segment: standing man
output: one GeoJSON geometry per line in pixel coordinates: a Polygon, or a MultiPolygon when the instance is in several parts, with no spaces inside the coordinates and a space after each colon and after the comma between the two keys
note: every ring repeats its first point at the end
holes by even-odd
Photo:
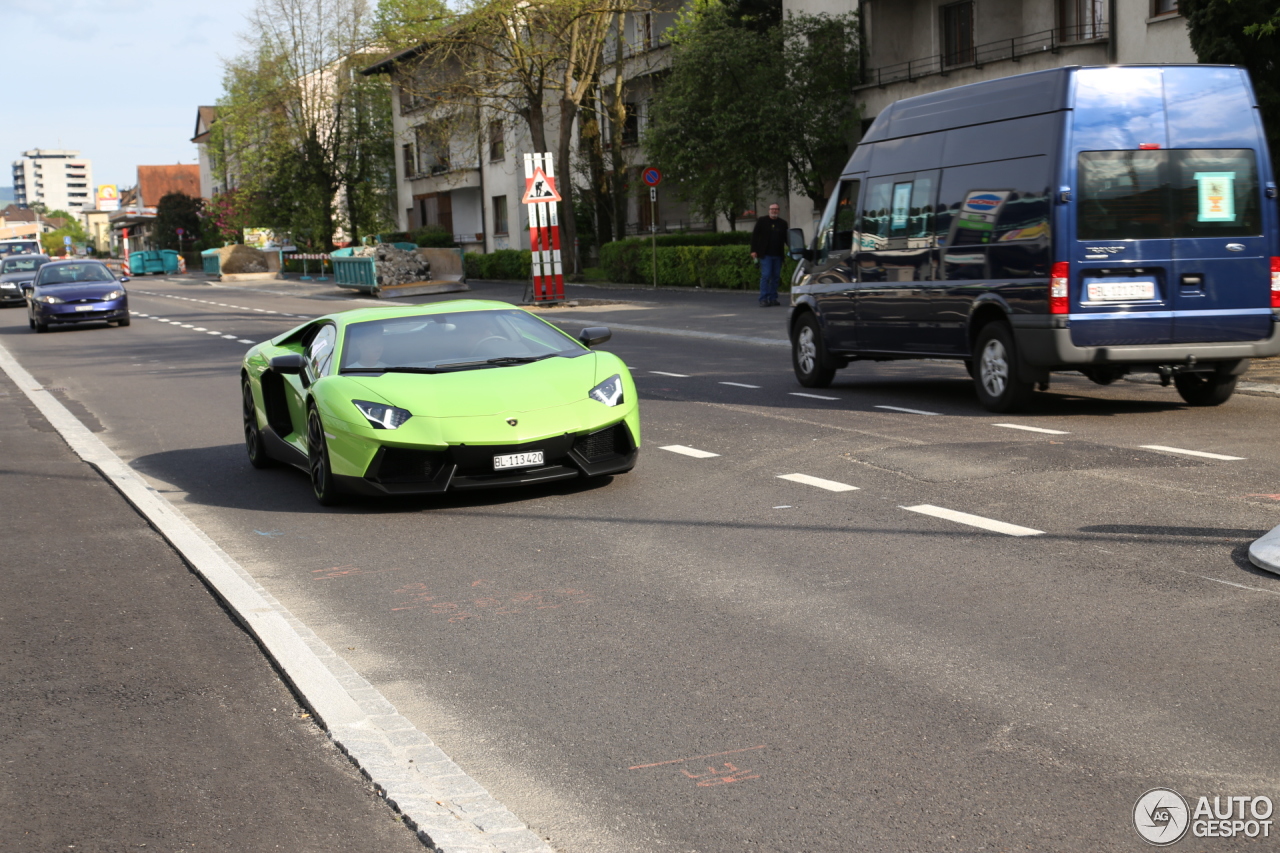
{"type": "Polygon", "coordinates": [[[759,303],[761,307],[779,306],[778,292],[783,259],[786,250],[788,225],[786,221],[780,218],[780,206],[775,203],[768,207],[768,216],[759,217],[754,228],[750,245],[752,258],[759,262],[760,270],[760,288],[759,303]]]}

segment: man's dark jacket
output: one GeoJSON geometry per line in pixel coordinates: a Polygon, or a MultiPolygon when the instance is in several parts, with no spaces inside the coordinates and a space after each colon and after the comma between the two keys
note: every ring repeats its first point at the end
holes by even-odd
{"type": "Polygon", "coordinates": [[[786,221],[780,217],[775,219],[768,216],[762,216],[757,219],[752,236],[750,250],[759,256],[774,256],[781,257],[786,254],[788,225],[786,221]]]}

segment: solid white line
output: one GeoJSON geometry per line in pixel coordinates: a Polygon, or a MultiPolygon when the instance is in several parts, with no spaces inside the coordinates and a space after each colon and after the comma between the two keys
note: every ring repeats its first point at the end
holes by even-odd
{"type": "Polygon", "coordinates": [[[789,392],[790,395],[794,396],[831,401],[835,401],[841,398],[820,395],[802,392],[789,392]]]}
{"type": "Polygon", "coordinates": [[[1245,457],[1239,457],[1186,449],[1157,445],[1142,445],[1143,448],[1171,453],[1225,461],[1241,461],[1245,457]]]}
{"type": "Polygon", "coordinates": [[[722,381],[718,384],[751,389],[760,389],[762,386],[733,382],[722,381]]]}
{"type": "Polygon", "coordinates": [[[1019,526],[983,517],[929,505],[901,506],[899,508],[967,525],[1013,536],[1026,536],[1041,535],[1043,531],[1019,526]]]}
{"type": "Polygon", "coordinates": [[[689,376],[684,374],[673,373],[660,371],[649,371],[650,373],[669,377],[680,378],[689,378],[689,376]]]}
{"type": "Polygon", "coordinates": [[[719,456],[719,454],[709,452],[681,445],[664,446],[659,448],[667,451],[696,458],[710,458],[719,456]]]}
{"type": "Polygon", "coordinates": [[[884,405],[876,405],[875,408],[907,413],[922,415],[927,415],[931,416],[940,414],[934,412],[884,405]]]}
{"type": "Polygon", "coordinates": [[[1066,435],[1071,433],[1065,431],[1049,429],[1009,423],[997,423],[992,426],[1021,430],[1032,432],[1055,435],[1066,435]]]}
{"type": "Polygon", "coordinates": [[[853,486],[800,473],[795,473],[784,475],[778,475],[778,478],[812,486],[834,492],[842,492],[859,490],[859,487],[853,486]]]}
{"type": "MultiPolygon", "coordinates": [[[[445,755],[442,769],[422,779],[420,766],[411,767],[416,750],[435,746],[428,736],[410,725],[372,684],[365,680],[311,630],[279,602],[172,503],[163,498],[28,373],[0,343],[0,368],[10,377],[79,457],[98,471],[184,558],[255,638],[308,705],[334,741],[384,790],[400,790],[395,802],[398,809],[443,849],[474,849],[492,853],[499,851],[481,826],[460,815],[476,814],[506,827],[520,821],[445,755]],[[436,776],[464,781],[479,802],[473,803],[470,793],[464,808],[441,795],[436,776]]],[[[548,853],[552,850],[529,830],[503,832],[503,841],[519,849],[548,853]]]]}

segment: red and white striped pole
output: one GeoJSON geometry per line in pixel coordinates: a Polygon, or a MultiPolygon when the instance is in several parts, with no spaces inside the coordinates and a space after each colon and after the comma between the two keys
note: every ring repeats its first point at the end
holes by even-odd
{"type": "Polygon", "coordinates": [[[129,231],[127,227],[122,229],[122,272],[124,276],[131,276],[129,257],[128,239],[129,231]]]}
{"type": "Polygon", "coordinates": [[[526,153],[524,157],[526,184],[525,202],[528,209],[534,302],[564,300],[564,289],[557,207],[560,197],[555,188],[555,179],[551,153],[533,154],[526,153]]]}

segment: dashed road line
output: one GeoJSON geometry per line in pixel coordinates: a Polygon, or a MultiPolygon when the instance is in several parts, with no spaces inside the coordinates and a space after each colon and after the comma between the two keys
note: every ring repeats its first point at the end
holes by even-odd
{"type": "Polygon", "coordinates": [[[762,386],[748,384],[735,382],[722,381],[717,384],[752,389],[760,389],[762,386]]]}
{"type": "Polygon", "coordinates": [[[1067,435],[1071,433],[1065,431],[1008,423],[996,423],[992,426],[1053,435],[1067,435]]]}
{"type": "Polygon", "coordinates": [[[931,416],[935,416],[941,414],[935,412],[885,405],[876,405],[874,408],[906,413],[931,416]]]}
{"type": "Polygon", "coordinates": [[[837,482],[800,473],[792,473],[794,474],[776,475],[781,479],[812,486],[834,492],[842,492],[859,490],[859,487],[837,482]]]}
{"type": "Polygon", "coordinates": [[[979,516],[930,505],[918,505],[916,506],[902,506],[898,508],[942,519],[1012,536],[1027,536],[1042,535],[1043,531],[1011,524],[979,516]]]}
{"type": "Polygon", "coordinates": [[[655,371],[651,370],[650,373],[653,374],[677,378],[689,378],[689,375],[660,371],[655,371]]]}
{"type": "Polygon", "coordinates": [[[1224,461],[1242,461],[1245,457],[1240,457],[1186,449],[1157,445],[1141,445],[1142,448],[1170,453],[1224,461]]]}
{"type": "Polygon", "coordinates": [[[705,451],[694,448],[681,445],[671,445],[658,448],[664,450],[683,455],[701,459],[706,458],[718,457],[720,454],[705,451]]]}
{"type": "Polygon", "coordinates": [[[837,401],[841,398],[836,397],[826,396],[802,392],[789,392],[789,395],[807,398],[829,401],[837,401]]]}

